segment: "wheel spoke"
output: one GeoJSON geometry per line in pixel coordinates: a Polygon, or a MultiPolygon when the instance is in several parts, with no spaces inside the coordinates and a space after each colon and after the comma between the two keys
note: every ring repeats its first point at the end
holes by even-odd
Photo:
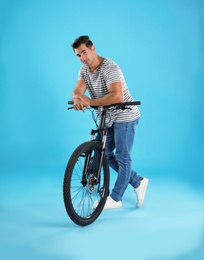
{"type": "Polygon", "coordinates": [[[97,168],[96,162],[98,162],[98,156],[100,151],[100,147],[96,144],[92,142],[87,142],[78,147],[72,155],[70,159],[65,173],[64,184],[64,200],[66,209],[71,219],[77,224],[82,225],[86,225],[92,223],[100,214],[102,210],[108,193],[109,183],[109,169],[107,161],[105,157],[102,164],[99,181],[97,183],[95,174],[97,168]],[[97,200],[98,202],[97,207],[92,207],[97,200]],[[89,163],[87,160],[87,154],[92,154],[92,157],[90,156],[88,157],[89,163]],[[96,155],[97,160],[93,163],[94,159],[92,158],[96,155]],[[84,169],[87,169],[87,173],[86,171],[84,175],[84,169]],[[86,161],[88,163],[85,168],[86,161]]]}

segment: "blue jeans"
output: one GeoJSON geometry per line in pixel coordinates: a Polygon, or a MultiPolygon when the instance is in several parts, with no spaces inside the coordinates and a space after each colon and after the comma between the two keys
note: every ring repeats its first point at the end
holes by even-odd
{"type": "Polygon", "coordinates": [[[124,122],[114,123],[108,130],[106,145],[106,154],[110,167],[115,170],[118,174],[118,176],[114,186],[110,195],[115,201],[121,201],[129,182],[134,188],[140,185],[141,178],[136,172],[132,170],[132,162],[131,153],[133,145],[136,125],[138,124],[139,119],[129,122],[124,122]]]}

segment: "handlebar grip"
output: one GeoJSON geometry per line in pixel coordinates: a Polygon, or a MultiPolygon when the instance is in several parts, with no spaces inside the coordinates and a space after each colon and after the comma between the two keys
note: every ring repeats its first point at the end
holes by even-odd
{"type": "Polygon", "coordinates": [[[69,106],[70,105],[73,105],[73,101],[68,101],[69,106]]]}

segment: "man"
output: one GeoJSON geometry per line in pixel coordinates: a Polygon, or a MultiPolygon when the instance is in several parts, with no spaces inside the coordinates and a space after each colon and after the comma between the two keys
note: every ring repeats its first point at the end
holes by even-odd
{"type": "MultiPolygon", "coordinates": [[[[100,57],[96,52],[95,47],[88,36],[81,36],[76,39],[72,45],[73,50],[78,58],[83,64],[83,65],[79,72],[78,80],[74,89],[72,99],[74,103],[74,109],[84,111],[84,107],[93,106],[101,106],[130,101],[134,101],[127,87],[122,71],[116,63],[106,58],[100,57]],[[85,95],[87,89],[91,98],[85,95]]],[[[131,152],[134,140],[135,129],[140,117],[140,113],[137,106],[133,106],[131,110],[113,111],[109,113],[106,121],[106,125],[108,132],[106,146],[106,155],[110,165],[118,174],[117,179],[111,193],[107,198],[104,209],[114,209],[122,207],[122,198],[129,183],[132,185],[136,193],[137,199],[137,207],[139,207],[143,204],[148,183],[148,179],[140,177],[131,167],[132,161],[131,156],[131,152]]]]}

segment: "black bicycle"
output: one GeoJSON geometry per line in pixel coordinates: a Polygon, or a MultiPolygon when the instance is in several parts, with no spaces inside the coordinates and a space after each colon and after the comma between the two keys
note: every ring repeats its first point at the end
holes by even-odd
{"type": "MultiPolygon", "coordinates": [[[[135,101],[133,102],[127,102],[115,104],[107,106],[93,107],[88,108],[92,113],[93,118],[96,124],[96,130],[91,129],[91,136],[89,141],[83,143],[76,148],[69,159],[65,172],[63,186],[63,195],[65,207],[68,214],[72,221],[78,225],[85,226],[91,224],[98,218],[102,211],[106,201],[106,199],[109,194],[109,183],[110,179],[109,166],[105,153],[105,148],[107,133],[105,126],[106,115],[109,110],[120,110],[131,109],[131,106],[140,105],[141,101],[135,101]],[[101,116],[100,125],[97,124],[97,118],[93,112],[97,109],[101,116]]],[[[68,104],[72,105],[73,101],[69,101],[68,104]]],[[[67,109],[73,108],[72,106],[67,109]]]]}

